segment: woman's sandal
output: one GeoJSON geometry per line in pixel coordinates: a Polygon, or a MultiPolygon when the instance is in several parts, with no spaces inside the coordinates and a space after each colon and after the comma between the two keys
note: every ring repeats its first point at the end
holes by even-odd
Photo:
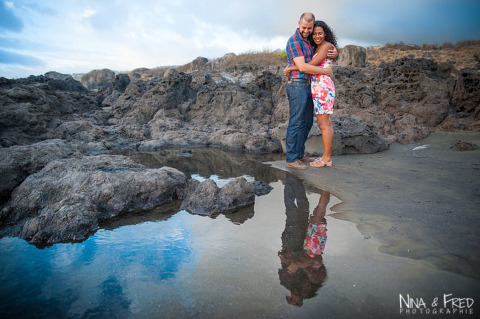
{"type": "Polygon", "coordinates": [[[319,168],[324,167],[331,167],[333,166],[332,161],[326,163],[321,159],[323,158],[317,158],[312,162],[310,162],[310,166],[313,167],[319,168]]]}

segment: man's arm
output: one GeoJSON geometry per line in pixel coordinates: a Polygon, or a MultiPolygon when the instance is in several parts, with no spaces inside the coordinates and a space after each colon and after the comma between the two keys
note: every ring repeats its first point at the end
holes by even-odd
{"type": "MultiPolygon", "coordinates": [[[[317,54],[315,54],[311,61],[307,63],[314,66],[317,66],[324,60],[328,57],[329,58],[333,55],[337,54],[335,47],[331,44],[327,42],[325,42],[322,46],[317,54]]],[[[287,66],[284,71],[285,72],[297,71],[299,70],[298,66],[294,65],[295,66],[287,66]]]]}
{"type": "Polygon", "coordinates": [[[296,57],[293,59],[295,64],[298,68],[299,71],[304,73],[311,74],[323,74],[328,76],[332,76],[332,71],[331,67],[324,67],[326,68],[314,66],[307,63],[305,63],[303,55],[299,57],[296,57]]]}
{"type": "MultiPolygon", "coordinates": [[[[336,49],[331,43],[325,42],[319,52],[313,58],[308,64],[309,65],[316,66],[320,64],[325,58],[334,58],[338,55],[338,51],[336,49]]],[[[290,79],[290,75],[291,71],[301,71],[305,73],[314,74],[324,74],[328,76],[332,76],[331,68],[329,68],[323,72],[317,72],[313,73],[307,72],[300,70],[300,69],[296,61],[294,66],[287,67],[284,69],[284,73],[288,80],[290,79]]],[[[295,62],[295,57],[294,60],[295,62]]]]}

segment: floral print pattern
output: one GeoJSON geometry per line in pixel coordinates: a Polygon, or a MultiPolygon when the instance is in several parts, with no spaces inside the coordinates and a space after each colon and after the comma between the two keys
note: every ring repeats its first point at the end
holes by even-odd
{"type": "MultiPolygon", "coordinates": [[[[334,84],[332,80],[329,76],[317,74],[311,76],[311,86],[312,96],[314,104],[315,114],[333,114],[333,108],[335,97],[335,88],[334,84]]],[[[324,67],[331,66],[332,62],[328,57],[319,64],[320,67],[324,67]]]]}
{"type": "Polygon", "coordinates": [[[304,242],[304,249],[307,254],[312,258],[322,254],[325,248],[327,237],[326,233],[327,229],[325,224],[314,224],[310,223],[308,227],[306,236],[304,242]]]}

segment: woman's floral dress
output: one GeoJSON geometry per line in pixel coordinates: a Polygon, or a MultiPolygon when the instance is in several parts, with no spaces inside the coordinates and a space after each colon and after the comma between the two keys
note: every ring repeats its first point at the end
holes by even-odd
{"type": "MultiPolygon", "coordinates": [[[[333,114],[333,108],[335,97],[335,88],[334,84],[332,80],[329,76],[325,75],[316,74],[311,76],[311,87],[312,95],[314,106],[315,114],[333,114]]],[[[332,60],[327,58],[319,64],[320,67],[324,67],[331,66],[332,60]]]]}
{"type": "Polygon", "coordinates": [[[306,236],[304,242],[304,250],[310,257],[314,258],[314,257],[322,254],[325,248],[327,237],[326,233],[327,229],[325,224],[314,224],[310,223],[308,227],[306,236]]]}

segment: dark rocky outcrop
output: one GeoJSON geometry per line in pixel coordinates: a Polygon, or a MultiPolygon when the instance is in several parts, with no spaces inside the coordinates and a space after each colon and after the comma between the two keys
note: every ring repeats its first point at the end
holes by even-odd
{"type": "Polygon", "coordinates": [[[111,87],[109,86],[103,87],[98,91],[98,95],[101,100],[102,107],[110,107],[125,91],[127,87],[130,82],[130,77],[124,73],[116,75],[111,87]]]}
{"type": "Polygon", "coordinates": [[[363,47],[352,45],[348,45],[340,50],[337,62],[338,65],[342,67],[365,67],[366,63],[366,49],[363,47]]]}
{"type": "Polygon", "coordinates": [[[65,74],[60,73],[55,71],[51,71],[46,73],[45,72],[45,77],[55,80],[66,81],[68,81],[73,78],[71,75],[65,74]]]}
{"type": "Polygon", "coordinates": [[[130,82],[130,77],[126,74],[115,74],[115,72],[108,69],[104,69],[100,70],[94,70],[88,73],[83,75],[81,79],[81,84],[86,88],[91,91],[95,91],[100,102],[103,107],[110,107],[112,103],[116,100],[125,92],[126,88],[130,82]]]}
{"type": "MultiPolygon", "coordinates": [[[[334,146],[331,151],[336,155],[345,154],[369,154],[383,151],[387,149],[389,145],[386,141],[373,131],[373,129],[364,122],[360,120],[356,120],[348,117],[338,116],[332,122],[334,131],[342,132],[342,137],[334,137],[334,146]]],[[[318,128],[315,130],[319,132],[318,128]]]]}
{"type": "Polygon", "coordinates": [[[455,113],[462,117],[466,117],[473,116],[475,120],[480,120],[480,96],[479,92],[480,84],[480,75],[477,71],[470,69],[462,69],[459,76],[453,92],[452,101],[452,106],[455,113]]]}
{"type": "Polygon", "coordinates": [[[0,146],[5,147],[16,145],[25,145],[59,137],[55,131],[62,123],[83,117],[93,124],[101,124],[104,114],[99,108],[96,96],[88,91],[78,82],[72,79],[66,81],[60,80],[53,80],[45,76],[31,77],[27,79],[11,80],[0,77],[0,146]]]}
{"type": "Polygon", "coordinates": [[[186,72],[190,72],[195,71],[204,70],[206,65],[209,61],[207,58],[203,57],[198,57],[191,62],[187,64],[177,68],[179,71],[186,72]]]}
{"type": "Polygon", "coordinates": [[[113,84],[115,79],[115,72],[111,70],[107,69],[100,70],[94,70],[82,76],[81,80],[81,84],[89,90],[97,90],[103,88],[113,88],[113,84]]]}
{"type": "MultiPolygon", "coordinates": [[[[282,65],[261,66],[252,62],[237,64],[228,62],[237,57],[232,53],[221,58],[209,61],[201,57],[184,66],[176,68],[140,69],[131,74],[116,74],[109,70],[96,70],[84,76],[81,84],[70,76],[54,72],[17,80],[0,78],[0,168],[2,175],[2,186],[0,190],[2,234],[22,237],[35,242],[79,241],[97,228],[100,221],[137,209],[148,208],[176,197],[183,199],[183,208],[202,214],[228,212],[251,204],[254,196],[263,192],[252,184],[238,178],[229,186],[219,188],[210,181],[201,183],[187,179],[183,173],[167,168],[150,170],[123,157],[93,155],[122,150],[153,151],[208,146],[259,153],[281,152],[288,119],[288,104],[282,65]]],[[[429,59],[407,57],[378,65],[365,65],[364,49],[357,47],[345,47],[342,51],[338,65],[333,67],[336,90],[335,112],[332,118],[335,132],[333,154],[369,153],[383,151],[393,142],[410,143],[426,137],[432,129],[480,131],[480,109],[479,72],[473,68],[457,70],[449,63],[439,64],[429,59]]],[[[306,151],[311,154],[321,154],[321,133],[315,125],[310,134],[306,151]]],[[[245,217],[253,213],[246,208],[245,217]]]]}
{"type": "Polygon", "coordinates": [[[194,191],[190,193],[184,200],[180,208],[195,214],[204,215],[212,215],[220,213],[231,213],[240,208],[253,204],[255,200],[255,187],[253,183],[249,182],[243,177],[236,177],[220,189],[213,180],[207,180],[198,184],[194,191]]]}
{"type": "Polygon", "coordinates": [[[441,125],[448,115],[454,112],[451,102],[455,80],[438,70],[438,64],[432,60],[403,58],[393,63],[385,64],[380,68],[370,68],[366,69],[354,68],[335,68],[335,80],[338,98],[336,104],[338,108],[337,115],[352,117],[364,122],[389,142],[411,143],[427,136],[431,130],[441,125]]]}
{"type": "Polygon", "coordinates": [[[0,204],[7,200],[13,189],[19,185],[30,175],[39,171],[50,162],[57,159],[68,158],[77,158],[83,155],[81,151],[74,147],[66,143],[62,140],[57,139],[55,140],[49,140],[29,145],[21,146],[13,146],[9,148],[0,148],[0,204]]]}
{"type": "Polygon", "coordinates": [[[268,194],[268,193],[274,188],[265,182],[261,181],[254,181],[253,183],[254,187],[254,191],[255,195],[259,196],[268,194]]]}
{"type": "MultiPolygon", "coordinates": [[[[158,210],[160,206],[181,208],[175,199],[184,200],[185,208],[193,213],[214,216],[220,213],[230,214],[228,219],[237,224],[253,216],[253,203],[256,195],[266,194],[273,188],[263,181],[247,182],[243,177],[234,179],[220,190],[211,179],[202,183],[194,179],[188,179],[184,173],[160,163],[152,165],[162,169],[149,169],[128,157],[117,155],[107,155],[89,156],[70,148],[63,141],[53,140],[26,146],[14,146],[16,158],[11,155],[0,167],[10,169],[1,172],[10,178],[10,189],[15,188],[9,201],[0,206],[0,236],[19,236],[37,245],[84,240],[101,225],[110,224],[121,224],[120,218],[135,219],[138,214],[142,215],[146,210],[158,210]],[[198,187],[203,184],[215,185],[210,198],[203,188],[198,187]],[[16,160],[23,166],[16,167],[16,160]]],[[[225,157],[219,156],[209,157],[209,148],[193,152],[184,149],[185,154],[190,154],[194,161],[169,151],[159,158],[164,161],[170,159],[176,161],[180,158],[185,163],[178,166],[183,170],[202,174],[202,170],[184,165],[199,164],[202,168],[211,171],[202,162],[217,166],[233,175],[246,173],[240,166],[248,166],[247,174],[257,175],[268,181],[277,180],[279,176],[270,176],[262,165],[251,156],[226,153],[225,157]]]]}
{"type": "Polygon", "coordinates": [[[14,190],[10,200],[1,212],[0,221],[4,227],[1,231],[0,235],[18,236],[34,243],[51,243],[82,240],[98,228],[100,222],[136,209],[147,209],[171,201],[186,184],[186,175],[173,168],[148,169],[142,165],[134,162],[128,157],[116,155],[100,155],[56,160],[51,162],[39,172],[29,176],[23,183],[14,190]]]}
{"type": "Polygon", "coordinates": [[[49,88],[53,90],[57,90],[74,92],[83,93],[83,94],[87,93],[87,89],[78,82],[79,81],[74,80],[72,76],[51,71],[53,72],[48,72],[43,76],[30,76],[26,79],[21,79],[17,81],[24,84],[38,84],[42,83],[48,85],[49,88]]]}
{"type": "MultiPolygon", "coordinates": [[[[288,103],[285,92],[285,80],[280,66],[263,67],[250,63],[222,68],[224,57],[215,62],[210,71],[204,58],[197,59],[188,67],[189,73],[179,72],[171,68],[149,80],[130,80],[126,74],[113,75],[109,70],[95,71],[85,77],[89,87],[96,87],[97,93],[90,91],[82,94],[65,86],[52,87],[48,81],[72,81],[67,77],[57,74],[25,80],[0,80],[0,141],[2,146],[23,145],[54,138],[61,138],[97,153],[115,149],[136,148],[147,152],[171,147],[212,146],[257,152],[280,152],[288,118],[288,103]]],[[[408,143],[423,138],[433,129],[474,129],[480,126],[478,116],[478,74],[473,71],[464,70],[456,80],[449,71],[431,60],[403,58],[392,63],[385,63],[380,67],[334,67],[334,79],[337,92],[334,118],[346,117],[363,122],[365,131],[354,140],[364,144],[363,135],[372,143],[371,135],[377,135],[379,146],[384,145],[382,141],[408,143]]],[[[336,138],[353,138],[339,126],[335,132],[336,138]]],[[[354,146],[362,153],[363,146],[354,146]]],[[[349,153],[339,149],[338,154],[349,153]]]]}

